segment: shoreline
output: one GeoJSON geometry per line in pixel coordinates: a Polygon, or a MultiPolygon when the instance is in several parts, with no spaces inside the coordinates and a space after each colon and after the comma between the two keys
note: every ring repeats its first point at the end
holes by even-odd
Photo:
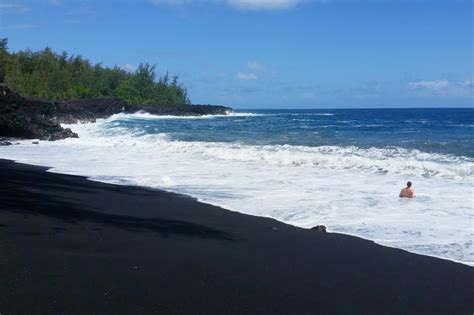
{"type": "MultiPolygon", "coordinates": [[[[207,201],[198,197],[193,196],[181,193],[177,191],[169,190],[162,188],[156,188],[145,186],[126,184],[119,184],[93,179],[95,178],[79,175],[73,175],[52,171],[51,173],[74,176],[85,177],[87,180],[110,185],[134,187],[173,194],[174,194],[190,198],[199,203],[205,204],[225,210],[257,218],[269,219],[297,228],[310,231],[318,226],[318,225],[311,227],[303,227],[280,220],[267,215],[260,215],[244,212],[221,205],[213,204],[212,201],[207,201]]],[[[444,260],[474,268],[474,263],[469,263],[464,261],[433,255],[435,254],[426,254],[410,251],[406,249],[381,243],[377,240],[373,240],[359,235],[348,232],[342,232],[331,230],[331,226],[326,226],[324,222],[320,222],[320,226],[324,226],[328,233],[334,233],[353,237],[365,240],[366,241],[373,242],[378,245],[389,248],[405,251],[412,254],[434,258],[444,260]]],[[[36,166],[50,168],[50,167],[38,165],[33,165],[36,166]]],[[[16,163],[25,164],[23,163],[14,161],[16,163]]],[[[45,171],[49,172],[49,169],[45,171]]]]}
{"type": "Polygon", "coordinates": [[[28,165],[0,159],[0,172],[4,180],[0,190],[0,253],[0,277],[5,280],[0,283],[0,311],[7,313],[152,313],[291,313],[448,313],[471,314],[474,309],[474,268],[463,264],[378,245],[371,241],[336,233],[321,233],[285,224],[272,219],[247,215],[198,202],[191,197],[145,188],[107,184],[89,180],[85,177],[46,172],[48,168],[28,165]]]}
{"type": "MultiPolygon", "coordinates": [[[[180,190],[166,189],[165,187],[157,188],[138,184],[126,183],[119,183],[111,181],[96,179],[92,176],[74,174],[74,172],[70,174],[56,169],[56,167],[19,161],[7,158],[2,158],[20,164],[25,164],[46,169],[46,172],[69,176],[77,176],[82,177],[90,181],[111,185],[115,185],[129,187],[134,187],[153,191],[166,192],[172,194],[182,195],[196,200],[197,202],[207,204],[215,207],[222,208],[227,211],[231,211],[245,215],[256,217],[272,219],[285,224],[298,228],[309,230],[319,224],[325,225],[329,232],[360,238],[388,248],[398,249],[419,255],[441,259],[465,265],[470,267],[474,267],[474,263],[464,261],[432,254],[413,251],[400,247],[395,246],[391,246],[376,239],[371,239],[355,233],[351,233],[347,231],[343,231],[331,230],[331,227],[324,222],[318,222],[316,225],[309,227],[300,226],[292,223],[283,221],[268,215],[260,215],[249,212],[246,212],[216,203],[210,200],[202,199],[198,196],[195,196],[178,191],[180,190]]],[[[29,139],[4,139],[14,142],[15,140],[20,141],[34,141],[29,139]]]]}

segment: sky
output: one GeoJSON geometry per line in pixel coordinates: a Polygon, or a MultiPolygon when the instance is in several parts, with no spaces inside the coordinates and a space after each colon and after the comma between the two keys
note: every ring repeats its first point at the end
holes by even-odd
{"type": "Polygon", "coordinates": [[[0,37],[7,37],[10,51],[29,49],[38,50],[48,47],[59,53],[66,51],[71,55],[81,55],[93,62],[133,71],[141,61],[155,64],[159,76],[167,71],[172,75],[178,75],[182,84],[187,88],[192,102],[198,104],[220,104],[237,108],[353,108],[424,107],[473,107],[474,78],[473,51],[473,0],[193,0],[119,0],[115,1],[59,0],[0,0],[0,37]]]}

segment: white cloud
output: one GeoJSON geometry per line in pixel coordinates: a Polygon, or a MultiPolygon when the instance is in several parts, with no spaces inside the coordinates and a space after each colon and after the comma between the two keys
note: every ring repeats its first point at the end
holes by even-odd
{"type": "Polygon", "coordinates": [[[310,91],[306,92],[302,94],[302,98],[309,100],[317,100],[319,98],[317,94],[314,92],[308,92],[310,91]]]}
{"type": "Polygon", "coordinates": [[[184,6],[187,5],[202,5],[215,4],[213,5],[223,4],[241,10],[279,10],[292,8],[306,0],[150,0],[152,4],[159,5],[184,6]]]}
{"type": "Polygon", "coordinates": [[[16,12],[27,11],[28,9],[25,5],[12,3],[0,3],[0,11],[12,11],[16,12]]]}
{"type": "Polygon", "coordinates": [[[463,82],[460,83],[461,87],[466,88],[471,88],[473,87],[473,83],[472,80],[466,79],[468,80],[466,80],[463,82]]]}
{"type": "Polygon", "coordinates": [[[151,0],[152,3],[156,5],[167,5],[176,6],[183,5],[187,5],[191,4],[196,3],[196,1],[190,0],[151,0]]]}
{"type": "Polygon", "coordinates": [[[466,97],[472,94],[472,90],[473,84],[471,79],[467,79],[462,81],[455,81],[444,79],[438,80],[423,80],[413,81],[408,83],[408,87],[415,92],[417,96],[424,97],[434,97],[432,96],[441,97],[466,97]]]}
{"type": "Polygon", "coordinates": [[[127,72],[132,73],[136,71],[137,69],[137,67],[135,65],[131,64],[127,64],[119,66],[119,68],[127,72]]]}
{"type": "Polygon", "coordinates": [[[238,80],[251,81],[257,80],[259,78],[253,73],[246,73],[238,72],[236,75],[236,77],[238,80]]]}
{"type": "Polygon", "coordinates": [[[228,0],[227,2],[232,6],[239,9],[246,10],[272,10],[287,9],[295,6],[301,2],[301,0],[228,0]]]}
{"type": "Polygon", "coordinates": [[[259,61],[255,60],[251,60],[247,62],[247,68],[252,71],[255,71],[263,69],[263,66],[259,61]]]}
{"type": "Polygon", "coordinates": [[[62,0],[50,0],[50,3],[54,6],[60,6],[62,4],[62,0]]]}
{"type": "Polygon", "coordinates": [[[5,26],[1,26],[0,29],[5,30],[23,30],[35,28],[37,27],[37,25],[31,24],[13,24],[15,25],[5,26]]]}
{"type": "Polygon", "coordinates": [[[407,83],[412,89],[423,89],[440,90],[444,89],[450,86],[450,82],[445,79],[441,79],[443,80],[434,80],[430,81],[426,80],[421,80],[407,83]]]}

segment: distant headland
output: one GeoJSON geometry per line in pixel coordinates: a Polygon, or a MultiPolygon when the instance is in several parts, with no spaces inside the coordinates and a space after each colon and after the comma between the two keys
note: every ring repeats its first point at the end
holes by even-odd
{"type": "Polygon", "coordinates": [[[134,113],[138,111],[145,111],[151,114],[162,115],[191,116],[226,114],[233,110],[229,107],[209,105],[197,105],[181,104],[169,106],[147,104],[139,105],[133,105],[119,99],[98,99],[58,100],[43,100],[27,99],[10,90],[6,85],[0,85],[0,137],[9,138],[19,138],[49,140],[56,140],[79,136],[69,129],[61,127],[61,123],[93,122],[97,119],[105,118],[118,113],[134,113]]]}
{"type": "Polygon", "coordinates": [[[12,53],[8,52],[7,39],[0,39],[0,137],[7,137],[49,140],[55,140],[78,136],[70,130],[62,128],[60,123],[90,122],[122,112],[131,113],[142,111],[158,115],[191,116],[225,114],[233,110],[229,107],[208,105],[192,105],[186,90],[175,76],[170,79],[168,73],[158,79],[155,73],[155,66],[144,63],[140,64],[134,72],[128,72],[118,67],[109,68],[98,64],[94,64],[80,56],[70,56],[65,51],[61,54],[55,53],[49,48],[36,52],[28,50],[12,53]]]}

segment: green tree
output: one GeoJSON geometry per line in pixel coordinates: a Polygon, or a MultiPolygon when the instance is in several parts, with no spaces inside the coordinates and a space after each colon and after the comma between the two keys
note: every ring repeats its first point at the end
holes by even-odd
{"type": "Polygon", "coordinates": [[[141,63],[134,73],[129,73],[117,67],[109,68],[99,63],[95,65],[80,55],[70,56],[66,51],[59,54],[55,53],[50,47],[37,52],[26,50],[13,53],[7,53],[7,39],[0,39],[0,80],[5,81],[14,90],[23,96],[32,97],[54,99],[97,98],[105,98],[116,97],[134,104],[147,104],[172,105],[190,103],[186,89],[178,83],[178,77],[174,76],[171,81],[168,73],[158,79],[155,71],[156,67],[147,63],[141,63]]]}
{"type": "Polygon", "coordinates": [[[8,42],[7,38],[1,38],[0,41],[0,83],[4,83],[5,76],[7,69],[7,65],[9,62],[9,58],[8,49],[7,44],[8,46],[8,42]]]}

